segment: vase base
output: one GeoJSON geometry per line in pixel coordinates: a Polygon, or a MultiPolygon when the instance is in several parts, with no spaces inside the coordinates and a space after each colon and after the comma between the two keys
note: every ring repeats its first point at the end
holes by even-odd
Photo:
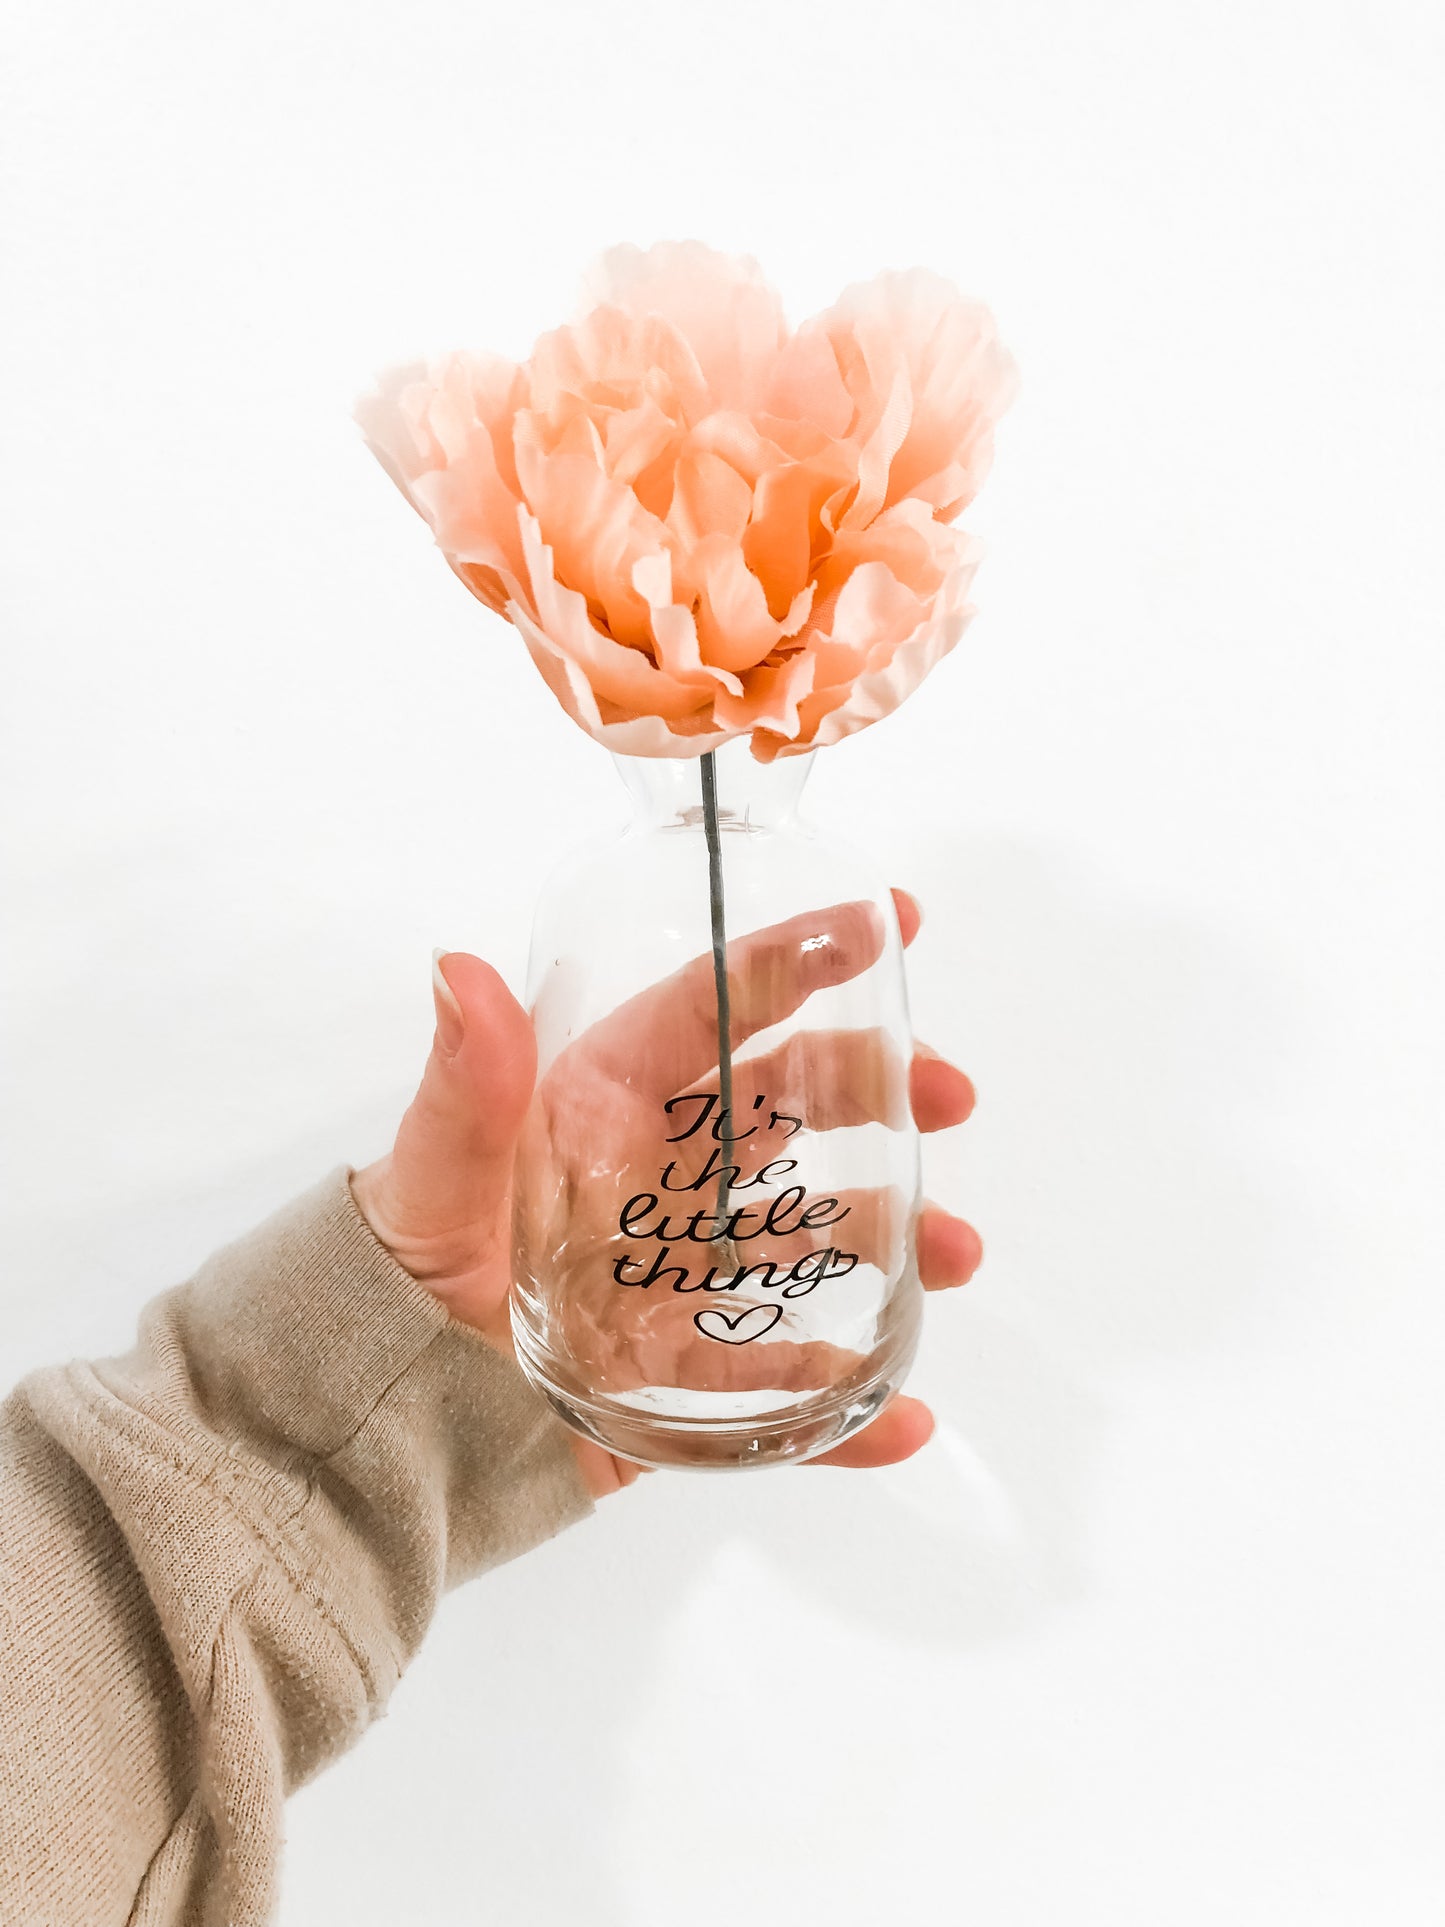
{"type": "Polygon", "coordinates": [[[584,1395],[558,1387],[519,1344],[518,1357],[526,1375],[556,1413],[573,1430],[616,1455],[650,1468],[710,1471],[727,1471],[807,1461],[829,1450],[868,1425],[903,1383],[911,1358],[894,1359],[887,1370],[860,1385],[839,1388],[789,1412],[727,1421],[715,1417],[695,1419],[637,1410],[615,1400],[584,1395]]]}

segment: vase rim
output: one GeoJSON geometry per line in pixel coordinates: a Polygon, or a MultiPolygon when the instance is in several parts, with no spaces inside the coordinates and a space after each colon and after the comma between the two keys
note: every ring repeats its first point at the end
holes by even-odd
{"type": "MultiPolygon", "coordinates": [[[[712,753],[720,820],[724,827],[762,829],[793,821],[816,752],[809,750],[763,763],[753,756],[745,737],[728,742],[712,753]]],[[[612,761],[633,802],[640,823],[652,826],[667,824],[692,827],[701,820],[703,754],[680,758],[641,756],[612,751],[612,761]]]]}

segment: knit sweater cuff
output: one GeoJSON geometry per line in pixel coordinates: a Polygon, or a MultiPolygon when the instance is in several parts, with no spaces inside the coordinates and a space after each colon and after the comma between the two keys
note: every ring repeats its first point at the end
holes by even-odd
{"type": "MultiPolygon", "coordinates": [[[[143,1321],[141,1356],[181,1352],[185,1370],[168,1376],[211,1434],[234,1440],[284,1474],[319,1462],[361,1487],[393,1484],[397,1468],[369,1465],[382,1443],[411,1462],[407,1481],[432,1486],[448,1518],[447,1582],[512,1556],[594,1510],[567,1430],[526,1380],[515,1362],[451,1316],[384,1248],[362,1216],[350,1189],[350,1168],[343,1166],[205,1263],[189,1285],[154,1302],[143,1321]]],[[[128,1361],[113,1361],[98,1370],[116,1391],[154,1395],[156,1382],[124,1388],[128,1361]]]]}

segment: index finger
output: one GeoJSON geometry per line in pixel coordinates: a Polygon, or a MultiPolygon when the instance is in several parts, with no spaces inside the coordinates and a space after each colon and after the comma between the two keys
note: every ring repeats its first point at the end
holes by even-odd
{"type": "MultiPolygon", "coordinates": [[[[863,974],[881,955],[885,938],[883,918],[873,902],[857,900],[809,912],[730,941],[725,949],[730,1003],[730,1042],[735,1049],[751,1036],[791,1015],[815,992],[863,974]]],[[[628,1000],[586,1032],[576,1046],[592,1068],[612,1080],[664,1100],[702,1076],[718,1062],[717,1007],[712,955],[706,952],[656,984],[628,1000]]]]}

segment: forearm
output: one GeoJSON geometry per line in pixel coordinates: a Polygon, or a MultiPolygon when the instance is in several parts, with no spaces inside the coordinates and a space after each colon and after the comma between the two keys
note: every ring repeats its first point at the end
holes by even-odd
{"type": "Polygon", "coordinates": [[[451,1319],[376,1243],[339,1172],[147,1309],[138,1346],[122,1360],[52,1369],[25,1381],[0,1413],[0,1914],[37,1927],[190,1921],[206,1897],[232,1927],[267,1921],[274,1906],[282,1797],[360,1737],[410,1660],[446,1587],[525,1550],[591,1509],[566,1433],[524,1384],[514,1364],[451,1319]]]}

